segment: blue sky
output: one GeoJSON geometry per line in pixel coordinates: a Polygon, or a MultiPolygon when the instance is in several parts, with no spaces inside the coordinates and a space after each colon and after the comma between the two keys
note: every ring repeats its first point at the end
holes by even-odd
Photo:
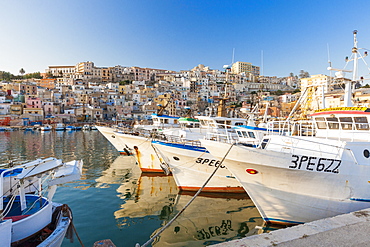
{"type": "Polygon", "coordinates": [[[222,69],[223,64],[231,64],[234,49],[234,61],[250,62],[262,68],[264,76],[288,76],[290,72],[297,74],[303,69],[311,74],[328,74],[328,46],[333,67],[343,68],[345,56],[349,56],[353,45],[353,30],[358,30],[359,47],[370,47],[370,1],[340,1],[292,0],[273,1],[255,0],[234,1],[140,0],[131,1],[121,0],[50,0],[0,0],[1,17],[0,26],[0,71],[7,71],[18,75],[21,67],[27,72],[44,72],[49,65],[73,65],[83,61],[93,61],[96,66],[103,67],[119,65],[166,69],[178,71],[191,69],[201,63],[214,69],[222,69]]]}

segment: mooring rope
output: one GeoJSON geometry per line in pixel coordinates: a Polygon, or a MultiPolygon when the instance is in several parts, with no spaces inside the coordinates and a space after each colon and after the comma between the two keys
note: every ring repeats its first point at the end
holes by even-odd
{"type": "Polygon", "coordinates": [[[231,150],[231,148],[235,145],[233,144],[232,144],[222,159],[220,163],[213,172],[203,185],[189,201],[166,225],[162,228],[152,237],[145,243],[142,245],[141,246],[138,242],[135,246],[136,247],[144,247],[148,246],[151,242],[153,242],[155,238],[156,238],[166,229],[182,214],[185,210],[195,199],[201,192],[206,185],[207,185],[210,180],[214,175],[222,164],[224,160],[227,156],[231,150]]]}

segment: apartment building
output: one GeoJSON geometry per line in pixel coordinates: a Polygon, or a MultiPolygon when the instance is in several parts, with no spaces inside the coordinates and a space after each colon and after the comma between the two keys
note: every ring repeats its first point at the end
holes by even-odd
{"type": "Polygon", "coordinates": [[[75,73],[76,71],[76,67],[74,66],[48,66],[48,70],[47,68],[45,71],[46,74],[50,74],[56,77],[70,75],[75,73]]]}
{"type": "Polygon", "coordinates": [[[41,81],[37,82],[37,86],[43,87],[44,88],[53,89],[57,86],[56,85],[57,80],[55,79],[41,79],[39,80],[41,81]]]}
{"type": "Polygon", "coordinates": [[[239,74],[243,73],[250,74],[257,76],[261,75],[260,74],[260,67],[258,66],[252,65],[252,63],[238,61],[232,64],[231,71],[232,74],[239,74]]]}
{"type": "MultiPolygon", "coordinates": [[[[301,88],[301,92],[306,94],[305,95],[305,101],[301,102],[304,104],[303,108],[308,110],[309,111],[313,111],[322,108],[323,104],[322,99],[323,94],[327,94],[333,91],[333,87],[330,82],[332,80],[329,76],[321,74],[318,75],[312,75],[311,77],[307,78],[301,78],[300,80],[301,88]]],[[[326,100],[328,101],[332,101],[332,99],[327,98],[326,100]]],[[[335,104],[337,103],[330,102],[330,104],[335,104]]]]}

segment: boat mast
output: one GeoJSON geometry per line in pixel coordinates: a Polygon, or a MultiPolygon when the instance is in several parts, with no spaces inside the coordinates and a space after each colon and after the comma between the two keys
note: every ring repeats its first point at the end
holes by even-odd
{"type": "Polygon", "coordinates": [[[357,78],[358,57],[357,38],[357,30],[355,30],[353,31],[354,37],[354,47],[352,48],[353,62],[352,81],[347,81],[345,87],[344,102],[344,106],[347,107],[352,107],[353,105],[351,98],[352,98],[352,82],[356,82],[357,78]]]}

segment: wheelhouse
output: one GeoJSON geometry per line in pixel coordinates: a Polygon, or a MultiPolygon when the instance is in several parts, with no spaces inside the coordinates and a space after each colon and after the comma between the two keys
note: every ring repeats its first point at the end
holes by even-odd
{"type": "Polygon", "coordinates": [[[365,107],[340,107],[338,108],[330,108],[319,110],[312,114],[311,116],[313,119],[316,129],[316,136],[323,137],[348,138],[353,139],[368,140],[370,137],[370,109],[365,107]]]}

